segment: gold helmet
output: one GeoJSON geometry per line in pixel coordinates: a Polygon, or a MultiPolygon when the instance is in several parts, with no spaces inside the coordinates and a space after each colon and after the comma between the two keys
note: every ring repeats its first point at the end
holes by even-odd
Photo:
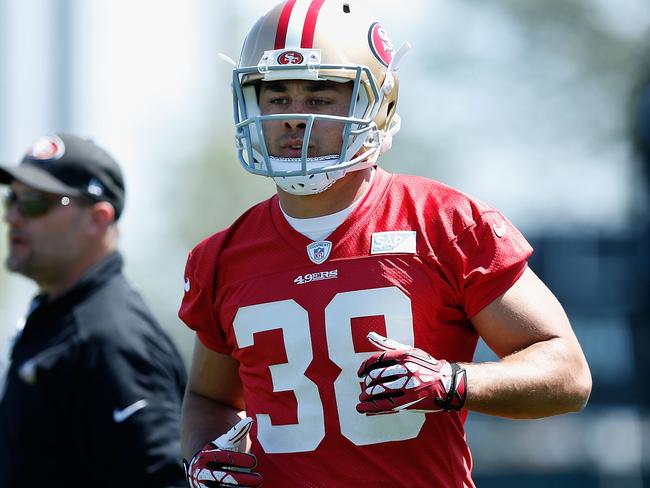
{"type": "Polygon", "coordinates": [[[396,112],[398,92],[397,62],[403,51],[397,52],[381,24],[364,11],[360,1],[326,0],[286,0],[273,8],[256,22],[245,39],[238,65],[233,72],[234,111],[238,154],[241,163],[250,173],[273,177],[281,188],[296,194],[310,194],[322,191],[347,172],[374,165],[380,153],[390,149],[392,137],[399,129],[399,118],[396,112]],[[315,114],[260,115],[256,87],[260,81],[295,80],[354,82],[353,94],[348,113],[345,117],[315,114]],[[263,120],[278,119],[304,119],[306,127],[303,142],[302,158],[281,159],[268,154],[262,128],[263,120]],[[340,154],[326,157],[310,158],[306,153],[314,121],[327,119],[342,122],[343,142],[340,154]]]}

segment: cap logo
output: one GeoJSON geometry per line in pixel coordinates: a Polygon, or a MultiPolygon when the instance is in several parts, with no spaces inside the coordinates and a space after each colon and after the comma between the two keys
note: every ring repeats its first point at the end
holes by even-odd
{"type": "Polygon", "coordinates": [[[96,178],[92,178],[89,182],[87,188],[87,193],[98,197],[103,195],[104,193],[104,188],[100,181],[96,178]]]}
{"type": "Polygon", "coordinates": [[[51,135],[49,136],[44,136],[38,139],[27,152],[27,156],[33,159],[40,160],[47,160],[60,159],[63,155],[65,151],[65,143],[57,136],[51,135]]]}
{"type": "Polygon", "coordinates": [[[394,46],[383,26],[379,23],[375,22],[370,27],[368,35],[368,40],[371,50],[380,63],[387,67],[389,66],[392,60],[394,51],[394,46]]]}
{"type": "Polygon", "coordinates": [[[281,65],[298,65],[303,63],[304,59],[303,55],[299,52],[295,51],[285,51],[278,56],[278,63],[281,65]]]}

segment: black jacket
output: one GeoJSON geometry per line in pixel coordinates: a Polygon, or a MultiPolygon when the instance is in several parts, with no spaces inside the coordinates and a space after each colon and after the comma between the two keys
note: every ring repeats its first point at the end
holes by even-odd
{"type": "Polygon", "coordinates": [[[180,406],[186,381],[186,373],[178,352],[160,327],[139,295],[129,286],[122,273],[122,257],[115,252],[93,268],[74,288],[52,303],[44,303],[43,297],[36,297],[22,333],[14,346],[4,388],[0,393],[0,487],[121,487],[125,486],[160,487],[184,486],[179,439],[180,406]]]}

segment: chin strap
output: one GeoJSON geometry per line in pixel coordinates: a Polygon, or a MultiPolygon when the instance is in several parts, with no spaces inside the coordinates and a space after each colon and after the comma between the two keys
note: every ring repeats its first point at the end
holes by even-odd
{"type": "Polygon", "coordinates": [[[307,176],[279,177],[272,177],[277,186],[286,192],[295,195],[304,196],[318,194],[327,189],[346,174],[346,170],[342,169],[323,173],[319,173],[307,176]]]}
{"type": "Polygon", "coordinates": [[[401,126],[401,119],[399,115],[395,113],[392,118],[388,128],[384,133],[380,150],[380,154],[383,154],[391,149],[392,145],[393,136],[400,130],[401,126]]]}
{"type": "Polygon", "coordinates": [[[400,47],[393,57],[391,62],[388,68],[393,72],[397,72],[399,69],[399,65],[403,58],[412,47],[409,41],[405,41],[400,47]]]}
{"type": "Polygon", "coordinates": [[[381,90],[384,94],[390,93],[393,89],[395,84],[394,77],[393,73],[395,73],[399,70],[399,66],[403,58],[406,54],[411,48],[411,44],[407,41],[402,44],[402,45],[397,51],[394,55],[388,67],[385,79],[382,85],[381,90]]]}
{"type": "Polygon", "coordinates": [[[219,52],[217,54],[219,58],[235,68],[237,67],[237,63],[229,56],[223,53],[219,52]]]}
{"type": "MultiPolygon", "coordinates": [[[[395,79],[393,73],[396,73],[399,69],[400,63],[404,57],[411,48],[411,44],[406,40],[400,47],[394,55],[388,67],[386,76],[383,84],[381,90],[385,95],[389,94],[394,88],[395,84],[395,79]]],[[[394,113],[388,127],[383,133],[382,141],[380,149],[380,154],[383,154],[391,149],[393,136],[401,129],[401,121],[399,115],[394,113]]]]}

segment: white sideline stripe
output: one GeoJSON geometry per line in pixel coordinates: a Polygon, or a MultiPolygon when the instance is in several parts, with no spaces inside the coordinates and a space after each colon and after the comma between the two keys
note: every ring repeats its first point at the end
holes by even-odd
{"type": "Polygon", "coordinates": [[[299,48],[301,44],[302,34],[306,18],[307,12],[311,4],[311,0],[297,0],[292,10],[288,26],[285,44],[285,48],[299,48]]]}

